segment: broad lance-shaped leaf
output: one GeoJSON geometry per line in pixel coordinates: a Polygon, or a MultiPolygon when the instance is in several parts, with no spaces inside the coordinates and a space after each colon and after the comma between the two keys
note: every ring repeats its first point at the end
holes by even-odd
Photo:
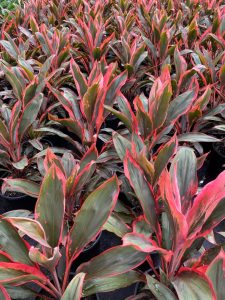
{"type": "Polygon", "coordinates": [[[133,284],[140,281],[145,282],[145,277],[141,272],[133,271],[133,270],[126,273],[111,277],[101,278],[91,279],[84,282],[83,290],[83,294],[85,297],[91,295],[98,293],[107,292],[113,291],[122,288],[124,288],[133,284]]]}
{"type": "Polygon", "coordinates": [[[19,121],[18,134],[20,140],[22,139],[26,131],[33,123],[36,119],[43,101],[43,94],[38,94],[24,107],[22,115],[19,121]]]}
{"type": "Polygon", "coordinates": [[[155,168],[154,177],[154,183],[157,182],[157,181],[163,170],[167,165],[171,157],[172,157],[176,150],[177,146],[177,142],[176,135],[174,135],[174,136],[169,142],[162,146],[158,154],[154,163],[154,170],[155,168]]]}
{"type": "Polygon", "coordinates": [[[208,300],[216,300],[214,293],[206,276],[202,273],[195,271],[192,269],[183,269],[172,281],[172,283],[178,295],[179,299],[180,300],[201,299],[208,300]]]}
{"type": "Polygon", "coordinates": [[[201,191],[197,196],[194,201],[193,207],[189,210],[187,217],[187,221],[189,226],[189,236],[193,235],[200,231],[202,227],[217,206],[223,199],[225,196],[225,171],[223,171],[215,180],[207,184],[201,191]]]}
{"type": "Polygon", "coordinates": [[[99,90],[99,83],[95,83],[90,87],[88,88],[86,93],[84,95],[81,103],[81,107],[86,118],[88,122],[89,124],[90,122],[91,124],[94,111],[95,105],[96,103],[99,90]]]}
{"type": "MultiPolygon", "coordinates": [[[[203,133],[191,132],[189,133],[185,133],[178,136],[178,141],[181,142],[190,142],[194,143],[199,142],[220,142],[220,139],[214,137],[203,133]]],[[[219,129],[218,127],[217,129],[219,129]]]]}
{"type": "Polygon", "coordinates": [[[113,135],[113,140],[114,146],[119,157],[122,161],[124,160],[126,152],[127,149],[131,149],[131,142],[118,133],[116,131],[113,135]]]}
{"type": "Polygon", "coordinates": [[[31,181],[24,179],[16,179],[6,178],[5,180],[4,178],[3,192],[10,191],[15,191],[23,193],[35,198],[38,197],[40,189],[40,186],[37,184],[31,181]]]}
{"type": "Polygon", "coordinates": [[[146,180],[144,174],[144,173],[138,164],[129,153],[128,151],[124,161],[124,169],[125,175],[128,179],[135,192],[136,195],[139,200],[143,210],[146,219],[156,232],[157,228],[157,219],[155,207],[155,202],[153,193],[149,184],[146,180]]]}
{"type": "Polygon", "coordinates": [[[76,86],[78,93],[81,99],[83,97],[87,90],[88,86],[87,87],[87,82],[79,67],[75,62],[72,58],[70,65],[71,70],[76,86]]]}
{"type": "Polygon", "coordinates": [[[80,273],[76,275],[72,280],[65,291],[61,299],[62,300],[80,300],[82,296],[82,290],[84,282],[85,277],[85,273],[80,273]]]}
{"type": "Polygon", "coordinates": [[[42,245],[46,247],[50,247],[46,240],[46,238],[44,230],[40,223],[34,220],[28,219],[29,218],[15,217],[9,217],[8,220],[18,229],[22,232],[29,236],[31,238],[36,241],[42,245]]]}
{"type": "Polygon", "coordinates": [[[0,263],[0,285],[1,283],[8,284],[6,283],[15,284],[20,284],[29,281],[35,280],[40,281],[44,283],[46,283],[48,279],[47,278],[40,270],[35,267],[29,266],[21,263],[1,262],[0,263]]]}
{"type": "Polygon", "coordinates": [[[173,254],[173,252],[172,251],[168,251],[158,246],[157,245],[155,241],[151,239],[146,237],[142,234],[134,233],[127,233],[123,238],[123,245],[127,246],[128,245],[132,245],[138,248],[140,251],[148,253],[157,252],[162,255],[165,259],[167,261],[169,261],[171,258],[173,254]]]}
{"type": "Polygon", "coordinates": [[[225,256],[223,250],[222,250],[219,255],[215,258],[209,266],[206,273],[212,284],[216,295],[216,299],[219,300],[224,300],[225,290],[225,266],[224,268],[225,262],[225,256]]]}
{"type": "Polygon", "coordinates": [[[180,116],[186,113],[192,104],[196,97],[194,89],[190,91],[188,91],[178,96],[172,101],[171,102],[169,106],[166,120],[166,124],[169,125],[170,123],[174,123],[180,116]]]}
{"type": "Polygon", "coordinates": [[[133,246],[117,246],[105,251],[100,254],[89,261],[79,266],[76,272],[82,272],[86,273],[86,280],[116,276],[127,272],[137,267],[143,263],[148,255],[148,253],[141,252],[133,246]]]}
{"type": "Polygon", "coordinates": [[[158,300],[177,300],[177,298],[171,290],[166,286],[162,283],[157,280],[151,276],[149,276],[148,274],[146,275],[147,283],[148,287],[153,294],[156,298],[158,300]]]}
{"type": "Polygon", "coordinates": [[[109,216],[113,210],[115,206],[119,192],[119,185],[117,177],[114,176],[108,180],[91,193],[88,197],[84,202],[80,210],[76,216],[74,222],[74,224],[69,234],[69,241],[67,249],[68,259],[73,259],[77,257],[86,245],[96,238],[103,226],[106,222],[109,216]]]}
{"type": "Polygon", "coordinates": [[[179,190],[180,194],[180,199],[182,207],[182,212],[185,214],[189,207],[191,206],[192,202],[191,202],[194,196],[197,192],[198,183],[197,180],[197,160],[193,150],[187,147],[181,147],[178,151],[175,157],[172,162],[170,172],[172,178],[176,177],[179,190]]]}
{"type": "Polygon", "coordinates": [[[28,265],[32,266],[33,264],[28,255],[28,249],[25,243],[19,235],[15,227],[8,221],[4,219],[0,219],[0,240],[1,250],[5,252],[11,256],[15,262],[19,262],[28,265]]]}
{"type": "Polygon", "coordinates": [[[46,174],[43,180],[40,191],[39,197],[37,201],[35,212],[35,216],[36,220],[40,222],[44,229],[46,235],[47,241],[52,248],[54,248],[58,246],[60,242],[61,238],[63,225],[64,221],[65,197],[65,178],[61,170],[53,164],[46,174]]]}

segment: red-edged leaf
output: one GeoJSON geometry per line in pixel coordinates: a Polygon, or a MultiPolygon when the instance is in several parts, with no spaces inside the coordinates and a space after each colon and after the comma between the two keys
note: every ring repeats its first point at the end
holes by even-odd
{"type": "Polygon", "coordinates": [[[70,63],[70,66],[71,70],[78,93],[81,99],[83,99],[82,98],[86,92],[88,88],[87,83],[87,82],[79,67],[73,59],[72,59],[70,63]]]}
{"type": "Polygon", "coordinates": [[[62,296],[61,300],[80,300],[82,297],[82,293],[83,285],[86,273],[79,273],[73,278],[62,296]]]}
{"type": "Polygon", "coordinates": [[[87,280],[95,278],[102,278],[114,276],[125,273],[137,267],[142,264],[145,260],[148,254],[140,251],[134,246],[117,246],[105,251],[99,255],[95,257],[88,262],[83,264],[78,268],[77,272],[83,272],[87,274],[86,277],[87,280]]]}
{"type": "Polygon", "coordinates": [[[212,261],[207,270],[207,275],[211,282],[215,292],[216,296],[216,300],[222,300],[224,299],[225,291],[225,255],[223,250],[221,250],[220,254],[212,261]]]}
{"type": "Polygon", "coordinates": [[[46,247],[50,247],[46,240],[46,238],[44,230],[40,223],[34,220],[28,219],[29,218],[15,217],[10,217],[6,219],[8,220],[19,230],[38,242],[42,245],[46,247]]]}
{"type": "Polygon", "coordinates": [[[134,159],[128,151],[127,153],[124,162],[124,170],[125,174],[134,190],[136,195],[139,200],[143,210],[146,219],[156,232],[157,228],[156,204],[155,201],[154,196],[151,188],[149,184],[145,178],[144,173],[138,164],[134,159]]]}
{"type": "Polygon", "coordinates": [[[123,245],[125,246],[132,245],[138,248],[140,251],[148,253],[157,252],[162,255],[165,259],[167,261],[169,261],[171,258],[173,254],[173,252],[172,251],[168,251],[158,246],[156,242],[155,241],[151,239],[146,237],[145,235],[136,233],[128,233],[124,236],[123,237],[123,245]]]}
{"type": "Polygon", "coordinates": [[[197,196],[194,201],[194,203],[187,216],[187,220],[189,227],[189,234],[190,236],[194,235],[201,230],[202,226],[209,217],[213,211],[219,203],[225,196],[225,171],[224,171],[213,181],[207,184],[201,191],[197,196]]]}
{"type": "Polygon", "coordinates": [[[38,200],[36,205],[35,212],[35,216],[36,220],[40,222],[44,229],[46,235],[47,241],[52,248],[57,247],[61,241],[62,230],[64,222],[65,196],[65,178],[62,172],[58,167],[53,164],[48,171],[45,176],[42,183],[38,200]]]}
{"type": "Polygon", "coordinates": [[[73,259],[77,257],[86,245],[96,238],[115,206],[117,199],[119,191],[119,185],[117,177],[114,176],[105,182],[90,194],[83,204],[74,221],[74,224],[69,234],[69,239],[67,249],[67,254],[68,259],[73,259]],[[101,210],[98,208],[101,207],[101,210]]]}
{"type": "Polygon", "coordinates": [[[36,280],[40,281],[44,283],[47,282],[48,278],[38,269],[36,267],[32,267],[21,263],[1,262],[0,263],[0,283],[5,283],[3,284],[10,283],[14,283],[20,284],[34,280],[36,280]]]}
{"type": "Polygon", "coordinates": [[[5,252],[16,262],[18,262],[29,265],[33,265],[32,261],[29,259],[28,252],[28,248],[26,244],[23,240],[19,235],[16,229],[10,222],[5,219],[1,218],[0,223],[0,242],[1,250],[5,252]]]}
{"type": "Polygon", "coordinates": [[[162,172],[167,165],[170,159],[176,151],[177,147],[177,140],[176,135],[174,135],[169,142],[162,146],[159,151],[157,155],[156,159],[154,163],[154,167],[155,171],[154,176],[154,183],[156,183],[162,172]]]}
{"type": "Polygon", "coordinates": [[[185,268],[184,267],[172,281],[172,283],[178,295],[179,299],[179,300],[196,299],[212,300],[216,300],[215,294],[209,281],[205,275],[204,274],[192,269],[185,268]]]}
{"type": "Polygon", "coordinates": [[[197,192],[198,185],[197,178],[197,160],[193,150],[187,147],[181,147],[178,151],[172,162],[170,170],[171,178],[176,177],[179,190],[182,209],[182,212],[185,214],[191,206],[193,198],[197,192]]]}
{"type": "Polygon", "coordinates": [[[4,287],[5,286],[0,285],[0,298],[3,300],[11,300],[11,299],[7,291],[4,287]]]}

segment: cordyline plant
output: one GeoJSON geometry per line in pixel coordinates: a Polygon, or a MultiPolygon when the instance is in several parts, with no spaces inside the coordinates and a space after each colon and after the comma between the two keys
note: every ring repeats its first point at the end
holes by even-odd
{"type": "Polygon", "coordinates": [[[197,194],[198,185],[196,172],[197,166],[197,161],[192,149],[185,147],[181,147],[172,161],[169,169],[164,169],[159,178],[158,185],[154,186],[148,175],[147,170],[139,162],[137,153],[127,151],[124,161],[125,174],[140,202],[143,212],[132,224],[132,231],[123,236],[123,245],[131,245],[135,246],[148,255],[146,258],[155,276],[146,275],[147,287],[157,299],[206,299],[223,299],[224,287],[220,286],[224,280],[224,266],[225,256],[219,245],[203,252],[201,248],[205,237],[211,233],[215,226],[225,218],[224,210],[225,188],[225,172],[221,173],[216,179],[208,184],[197,194]],[[155,251],[160,254],[160,266],[155,266],[149,254],[155,251]]]}
{"type": "Polygon", "coordinates": [[[174,99],[171,99],[173,94],[171,79],[169,69],[169,65],[165,65],[163,69],[160,77],[156,79],[152,87],[148,98],[142,94],[134,99],[134,106],[135,112],[133,112],[131,106],[125,97],[120,93],[117,99],[118,106],[120,111],[106,105],[105,108],[121,120],[129,131],[128,136],[138,136],[147,147],[147,149],[152,150],[158,144],[160,144],[168,140],[172,135],[175,130],[178,134],[178,140],[181,142],[215,142],[219,140],[206,134],[193,130],[192,126],[195,120],[191,114],[193,109],[194,113],[197,109],[203,109],[209,100],[210,89],[207,89],[205,93],[202,96],[198,97],[198,86],[194,77],[190,84],[190,88],[185,92],[176,96],[174,99]],[[188,130],[183,131],[183,127],[188,130]]]}
{"type": "Polygon", "coordinates": [[[41,186],[35,210],[34,219],[26,217],[15,217],[15,213],[0,217],[0,226],[1,230],[0,241],[1,252],[0,257],[0,280],[2,297],[5,299],[10,299],[10,294],[13,299],[18,299],[18,292],[23,299],[23,296],[35,294],[26,284],[32,282],[43,290],[46,296],[42,298],[51,299],[71,299],[72,295],[74,299],[80,299],[82,292],[82,286],[85,280],[86,288],[83,289],[83,294],[92,294],[92,289],[88,290],[101,275],[101,263],[95,270],[93,267],[89,277],[84,278],[88,273],[84,273],[77,270],[76,274],[69,284],[69,277],[71,267],[80,254],[91,241],[95,240],[116,204],[119,191],[119,184],[115,175],[103,183],[88,196],[83,202],[81,207],[76,213],[70,223],[66,222],[65,201],[66,195],[70,182],[65,176],[65,172],[69,172],[71,168],[69,164],[65,165],[63,170],[57,165],[59,161],[53,161],[51,165],[47,165],[49,162],[47,158],[45,162],[46,173],[41,186]],[[19,234],[19,232],[26,235],[39,244],[35,247],[28,244],[19,234]]]}
{"type": "Polygon", "coordinates": [[[127,77],[126,71],[116,76],[117,65],[113,63],[107,66],[105,60],[102,60],[101,63],[95,62],[92,70],[87,79],[85,77],[77,63],[72,59],[70,65],[75,84],[77,95],[69,88],[64,88],[63,93],[49,85],[48,86],[50,90],[59,101],[69,116],[62,119],[56,116],[49,115],[49,119],[54,121],[59,124],[65,126],[80,139],[83,146],[89,146],[96,142],[99,131],[103,123],[109,112],[104,109],[104,105],[112,106],[123,85],[126,81],[127,77]]]}
{"type": "MultiPolygon", "coordinates": [[[[38,168],[42,177],[44,177],[49,168],[54,164],[58,166],[63,173],[64,174],[66,187],[65,194],[65,219],[70,223],[73,219],[75,214],[80,208],[83,202],[83,199],[85,199],[95,187],[99,180],[99,176],[94,176],[96,168],[96,163],[98,152],[94,145],[93,145],[80,161],[75,160],[73,156],[70,152],[64,152],[63,156],[59,157],[54,154],[50,148],[48,148],[45,159],[41,157],[38,158],[38,168]]],[[[14,191],[21,192],[30,196],[38,198],[40,190],[40,185],[31,180],[19,178],[5,178],[4,183],[2,189],[5,191],[9,190],[14,191]]]]}

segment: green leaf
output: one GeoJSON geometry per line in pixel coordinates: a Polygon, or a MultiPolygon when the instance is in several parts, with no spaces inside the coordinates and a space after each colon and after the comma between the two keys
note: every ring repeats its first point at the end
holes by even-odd
{"type": "Polygon", "coordinates": [[[207,275],[210,280],[211,281],[216,295],[216,299],[219,300],[224,300],[225,290],[225,286],[224,259],[224,252],[220,252],[220,253],[213,261],[209,266],[207,270],[207,275]]]}
{"type": "Polygon", "coordinates": [[[13,89],[13,91],[17,99],[21,100],[22,98],[23,86],[19,79],[17,77],[11,69],[7,67],[2,63],[1,62],[1,66],[7,78],[13,89]]]}
{"type": "Polygon", "coordinates": [[[28,167],[28,159],[25,155],[20,161],[12,163],[12,164],[14,167],[15,168],[19,170],[23,170],[27,165],[28,167]]]}
{"type": "Polygon", "coordinates": [[[19,124],[18,131],[18,133],[20,140],[22,139],[25,133],[28,129],[33,123],[36,119],[37,117],[43,101],[43,94],[37,94],[25,107],[22,114],[19,124]]]}
{"type": "Polygon", "coordinates": [[[80,273],[76,275],[72,280],[65,291],[61,299],[62,300],[80,300],[82,296],[82,291],[85,275],[85,273],[80,273]]]}
{"type": "Polygon", "coordinates": [[[159,45],[160,43],[159,49],[160,47],[159,54],[159,55],[161,59],[165,57],[167,53],[168,45],[169,41],[168,40],[167,32],[165,31],[161,33],[160,37],[160,41],[159,45]]]}
{"type": "Polygon", "coordinates": [[[18,56],[18,53],[17,52],[13,47],[10,42],[5,40],[1,40],[0,43],[5,49],[10,56],[14,59],[17,60],[18,56]]]}
{"type": "Polygon", "coordinates": [[[15,179],[7,178],[5,179],[4,180],[5,184],[4,185],[4,192],[9,191],[14,191],[23,193],[32,197],[38,197],[39,192],[40,190],[40,186],[37,184],[35,182],[24,179],[15,179]]]}
{"type": "Polygon", "coordinates": [[[113,213],[109,216],[109,217],[107,221],[104,225],[103,228],[107,230],[108,231],[112,232],[117,235],[117,236],[122,237],[129,232],[131,232],[131,228],[120,218],[119,217],[117,214],[113,213]]]}
{"type": "Polygon", "coordinates": [[[85,200],[74,221],[74,224],[69,234],[69,239],[70,241],[68,249],[68,256],[71,260],[78,255],[83,249],[83,248],[93,240],[94,240],[101,230],[115,206],[117,199],[119,191],[119,186],[117,177],[114,176],[105,182],[91,193],[86,200],[85,200]],[[101,210],[98,208],[101,207],[101,210]]]}
{"type": "Polygon", "coordinates": [[[164,89],[161,95],[157,101],[155,108],[154,106],[153,117],[153,121],[154,129],[157,129],[162,126],[165,121],[168,112],[169,102],[170,101],[172,94],[172,92],[170,84],[168,84],[164,89]]]}
{"type": "Polygon", "coordinates": [[[172,283],[178,295],[179,300],[199,300],[203,299],[206,300],[210,300],[214,299],[213,294],[208,281],[205,275],[197,273],[192,270],[184,270],[178,274],[172,281],[172,283]]]}
{"type": "Polygon", "coordinates": [[[167,115],[166,124],[174,123],[180,116],[187,112],[195,98],[195,91],[193,90],[189,91],[188,91],[178,96],[171,102],[169,106],[167,115]]]}
{"type": "Polygon", "coordinates": [[[40,252],[41,251],[37,248],[31,247],[29,252],[29,256],[32,261],[45,268],[51,272],[54,272],[55,268],[58,264],[61,257],[61,254],[59,250],[59,247],[54,248],[52,255],[46,256],[40,252]]]}
{"type": "Polygon", "coordinates": [[[80,70],[79,66],[76,64],[74,60],[71,60],[70,66],[71,68],[72,73],[74,80],[75,81],[79,96],[82,98],[85,94],[88,88],[87,83],[87,82],[84,76],[80,70]]]}
{"type": "Polygon", "coordinates": [[[15,217],[8,217],[7,219],[19,230],[28,236],[42,245],[46,247],[50,247],[46,240],[46,238],[44,230],[40,223],[34,220],[28,219],[29,218],[15,217]]]}
{"type": "Polygon", "coordinates": [[[118,155],[122,162],[124,160],[126,152],[127,149],[131,149],[131,142],[118,133],[116,131],[113,135],[113,140],[114,146],[118,155]]]}
{"type": "Polygon", "coordinates": [[[221,85],[223,88],[225,85],[225,64],[221,66],[219,73],[219,77],[221,85]]]}
{"type": "Polygon", "coordinates": [[[5,252],[11,256],[15,262],[20,262],[29,265],[33,265],[33,264],[29,258],[28,254],[28,250],[25,243],[24,242],[19,235],[17,231],[10,222],[4,219],[1,219],[0,224],[0,240],[1,250],[5,252]]]}
{"type": "Polygon", "coordinates": [[[155,171],[154,176],[154,182],[156,183],[159,177],[164,169],[167,165],[170,159],[173,155],[174,154],[177,147],[177,143],[176,136],[174,136],[171,140],[162,147],[159,152],[154,163],[154,167],[155,171]]]}
{"type": "Polygon", "coordinates": [[[136,247],[130,246],[117,246],[105,251],[99,255],[90,260],[90,261],[79,266],[77,272],[82,272],[86,273],[86,280],[98,278],[103,278],[112,276],[116,276],[127,272],[133,269],[138,266],[144,262],[148,254],[140,251],[135,248],[136,247]]]}
{"type": "Polygon", "coordinates": [[[219,139],[212,136],[206,135],[208,134],[200,133],[191,132],[189,133],[185,133],[178,136],[178,141],[181,142],[193,142],[191,143],[200,142],[220,142],[220,140],[219,139]]]}
{"type": "Polygon", "coordinates": [[[84,282],[83,293],[85,297],[93,294],[107,292],[114,291],[118,289],[127,287],[137,282],[143,281],[144,283],[145,279],[143,274],[136,271],[129,271],[129,272],[115,276],[111,277],[103,278],[97,278],[88,280],[84,282]]]}
{"type": "Polygon", "coordinates": [[[124,168],[125,174],[134,190],[136,195],[140,202],[144,213],[147,220],[154,230],[157,230],[157,219],[155,207],[155,202],[153,193],[149,184],[146,180],[143,171],[137,163],[132,157],[129,153],[128,153],[124,161],[124,168]]]}
{"type": "MultiPolygon", "coordinates": [[[[171,290],[162,283],[157,280],[151,276],[150,277],[147,273],[146,275],[147,283],[148,287],[153,294],[156,298],[158,300],[177,300],[177,298],[171,290]]],[[[192,300],[194,300],[193,298],[192,300]]]]}
{"type": "Polygon", "coordinates": [[[85,115],[88,122],[89,123],[91,123],[95,107],[96,101],[97,103],[97,98],[99,90],[99,83],[96,83],[89,87],[83,97],[82,103],[84,114],[85,115]]]}
{"type": "Polygon", "coordinates": [[[65,194],[65,178],[61,170],[53,164],[48,171],[45,176],[42,183],[38,200],[36,206],[35,213],[37,221],[39,221],[43,227],[46,235],[47,241],[52,248],[56,248],[61,241],[62,229],[64,221],[65,194]]]}
{"type": "Polygon", "coordinates": [[[182,208],[182,212],[186,214],[186,212],[190,206],[191,202],[193,198],[197,192],[198,185],[197,176],[197,160],[193,149],[186,147],[180,147],[175,157],[172,162],[170,169],[170,173],[172,178],[177,178],[177,182],[181,201],[182,208]]]}

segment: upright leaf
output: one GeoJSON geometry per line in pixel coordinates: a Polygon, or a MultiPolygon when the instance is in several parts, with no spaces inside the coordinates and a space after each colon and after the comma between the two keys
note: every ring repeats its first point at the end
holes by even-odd
{"type": "Polygon", "coordinates": [[[46,236],[48,244],[53,248],[58,246],[61,241],[62,230],[64,222],[65,196],[65,178],[61,170],[53,164],[46,174],[43,180],[35,210],[35,218],[40,222],[44,229],[46,236]]]}

